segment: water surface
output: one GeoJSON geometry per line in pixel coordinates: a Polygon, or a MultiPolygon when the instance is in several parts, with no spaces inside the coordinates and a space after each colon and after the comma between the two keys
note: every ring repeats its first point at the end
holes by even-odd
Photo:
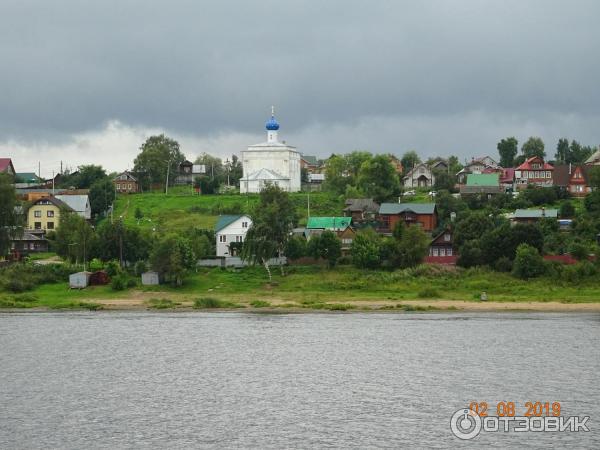
{"type": "Polygon", "coordinates": [[[104,312],[82,313],[0,313],[0,448],[369,448],[491,446],[501,448],[550,447],[600,448],[600,316],[595,314],[469,313],[387,314],[289,314],[104,312]],[[519,402],[521,411],[525,401],[561,401],[564,414],[591,415],[590,433],[487,433],[465,443],[454,438],[449,429],[450,416],[473,400],[494,403],[505,399],[519,402]]]}

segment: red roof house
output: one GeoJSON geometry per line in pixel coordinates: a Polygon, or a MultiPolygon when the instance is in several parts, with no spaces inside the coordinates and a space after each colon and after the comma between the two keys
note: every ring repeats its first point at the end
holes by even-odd
{"type": "Polygon", "coordinates": [[[525,188],[530,184],[543,187],[549,187],[553,185],[553,177],[554,167],[543,160],[542,158],[536,156],[527,159],[526,161],[515,169],[515,177],[517,188],[525,188]]]}
{"type": "Polygon", "coordinates": [[[0,173],[6,173],[13,176],[15,175],[15,170],[11,159],[9,158],[0,158],[0,173]]]}

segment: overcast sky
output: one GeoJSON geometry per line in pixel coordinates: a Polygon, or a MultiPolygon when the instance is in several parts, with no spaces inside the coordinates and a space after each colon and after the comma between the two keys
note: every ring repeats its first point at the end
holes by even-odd
{"type": "Polygon", "coordinates": [[[421,1],[304,1],[94,0],[0,0],[0,156],[12,156],[17,172],[35,171],[40,159],[43,176],[59,169],[61,159],[69,166],[94,163],[115,171],[130,168],[141,144],[150,134],[163,132],[177,139],[189,160],[204,151],[226,157],[264,139],[264,125],[273,103],[281,125],[280,137],[304,153],[322,156],[359,149],[399,154],[413,148],[423,157],[456,154],[462,158],[495,153],[497,141],[513,134],[521,143],[530,135],[542,136],[549,154],[553,156],[557,139],[564,136],[592,146],[600,144],[600,1],[582,1],[421,1]]]}

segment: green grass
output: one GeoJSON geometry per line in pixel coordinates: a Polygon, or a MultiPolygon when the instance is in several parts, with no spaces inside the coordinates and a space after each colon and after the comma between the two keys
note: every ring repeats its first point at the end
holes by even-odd
{"type": "Polygon", "coordinates": [[[223,300],[212,297],[204,297],[194,301],[194,309],[200,309],[235,308],[242,308],[245,307],[236,303],[223,300]]]}
{"type": "Polygon", "coordinates": [[[38,253],[32,253],[28,255],[28,260],[33,261],[47,259],[57,256],[58,255],[54,252],[42,252],[38,253]]]}
{"type": "MultiPolygon", "coordinates": [[[[249,213],[259,200],[258,194],[242,195],[237,194],[219,195],[192,195],[188,189],[170,190],[168,195],[161,193],[153,193],[118,195],[115,204],[114,218],[123,217],[124,222],[129,225],[136,225],[145,229],[161,231],[182,231],[193,228],[213,229],[220,214],[241,213],[249,213]],[[135,212],[138,207],[144,216],[138,221],[135,217],[135,212]]],[[[341,215],[343,207],[343,200],[328,193],[321,192],[310,194],[311,209],[311,216],[323,215],[327,216],[336,215],[341,215]]],[[[289,195],[296,208],[300,224],[306,224],[308,193],[293,193],[289,195]]]]}
{"type": "Polygon", "coordinates": [[[252,307],[259,308],[271,307],[271,303],[267,301],[261,300],[253,300],[255,301],[251,301],[250,304],[252,307]]]}
{"type": "Polygon", "coordinates": [[[176,308],[176,307],[181,305],[181,303],[179,302],[175,302],[171,300],[167,299],[153,299],[155,298],[148,300],[147,305],[149,309],[167,309],[176,308]]]}

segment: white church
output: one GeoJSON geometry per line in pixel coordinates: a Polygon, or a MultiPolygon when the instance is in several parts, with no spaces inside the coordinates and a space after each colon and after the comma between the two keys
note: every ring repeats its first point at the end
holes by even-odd
{"type": "Polygon", "coordinates": [[[240,193],[259,193],[267,183],[273,184],[288,192],[297,192],[301,190],[301,173],[300,154],[296,148],[278,140],[279,124],[274,116],[274,108],[272,108],[271,118],[266,122],[267,142],[248,146],[247,150],[241,152],[241,156],[243,168],[243,176],[240,180],[240,193]]]}

